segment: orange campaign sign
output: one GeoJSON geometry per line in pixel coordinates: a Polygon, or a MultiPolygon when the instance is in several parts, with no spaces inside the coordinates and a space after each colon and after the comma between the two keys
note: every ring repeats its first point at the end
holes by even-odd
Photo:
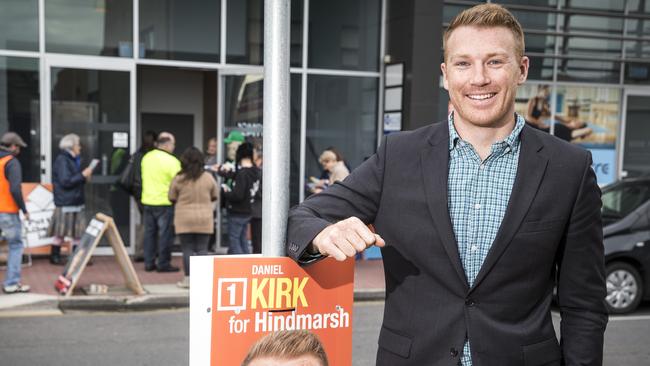
{"type": "Polygon", "coordinates": [[[344,366],[351,365],[352,347],[352,319],[354,260],[339,262],[329,258],[307,266],[300,266],[288,257],[263,257],[256,255],[243,256],[200,256],[191,258],[190,307],[190,365],[231,366],[240,366],[253,345],[269,334],[277,331],[310,332],[319,339],[330,365],[344,366]]]}

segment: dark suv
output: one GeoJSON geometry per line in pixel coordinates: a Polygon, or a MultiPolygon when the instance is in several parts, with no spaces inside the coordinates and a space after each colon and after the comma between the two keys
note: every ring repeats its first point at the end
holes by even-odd
{"type": "Polygon", "coordinates": [[[602,210],[607,287],[607,305],[611,313],[616,313],[620,314],[634,311],[642,300],[650,300],[650,177],[640,178],[624,179],[603,188],[602,200],[603,204],[602,210]]]}

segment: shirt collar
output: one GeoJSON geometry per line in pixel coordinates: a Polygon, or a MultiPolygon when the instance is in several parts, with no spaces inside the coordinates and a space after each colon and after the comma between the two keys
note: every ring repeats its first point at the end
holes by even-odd
{"type": "MultiPolygon", "coordinates": [[[[502,141],[506,144],[513,150],[518,144],[520,140],[520,134],[525,124],[524,118],[520,114],[515,113],[516,121],[515,126],[510,134],[502,141]]],[[[453,150],[457,146],[458,142],[462,140],[456,130],[453,122],[453,118],[454,112],[451,112],[448,116],[449,142],[449,151],[453,150]]]]}

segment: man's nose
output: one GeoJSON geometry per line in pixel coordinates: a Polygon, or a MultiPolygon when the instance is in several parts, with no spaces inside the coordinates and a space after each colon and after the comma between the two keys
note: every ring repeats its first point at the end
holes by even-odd
{"type": "Polygon", "coordinates": [[[487,68],[481,63],[477,63],[473,66],[472,73],[472,77],[471,81],[472,85],[482,86],[488,84],[490,81],[487,68]]]}

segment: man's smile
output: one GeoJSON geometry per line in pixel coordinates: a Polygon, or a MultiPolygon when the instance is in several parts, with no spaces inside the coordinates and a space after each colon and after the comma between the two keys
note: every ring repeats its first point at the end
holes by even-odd
{"type": "Polygon", "coordinates": [[[467,94],[466,96],[469,98],[473,100],[477,100],[479,101],[489,99],[495,96],[498,93],[484,93],[480,94],[467,94]]]}

